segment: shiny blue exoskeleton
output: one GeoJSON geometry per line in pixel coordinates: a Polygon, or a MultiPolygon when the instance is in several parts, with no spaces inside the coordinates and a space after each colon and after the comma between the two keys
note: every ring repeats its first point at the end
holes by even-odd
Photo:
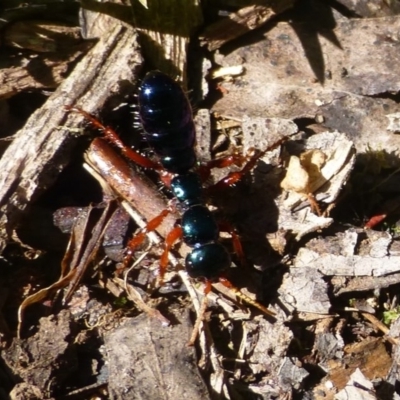
{"type": "Polygon", "coordinates": [[[157,155],[164,169],[169,172],[175,174],[171,182],[171,190],[173,195],[180,203],[184,211],[181,220],[182,234],[184,242],[193,248],[186,258],[186,270],[191,277],[201,277],[209,280],[219,277],[222,271],[228,268],[231,263],[230,255],[223,245],[218,241],[219,235],[218,226],[212,214],[205,204],[203,197],[202,183],[199,175],[196,171],[196,157],[194,149],[195,137],[195,131],[190,103],[180,85],[168,76],[158,71],[154,71],[147,74],[141,84],[138,97],[140,119],[145,132],[144,137],[157,155]]]}
{"type": "Polygon", "coordinates": [[[196,162],[196,158],[193,146],[195,142],[195,129],[193,121],[191,107],[183,91],[179,85],[165,74],[157,71],[154,71],[147,74],[142,83],[139,89],[138,102],[139,100],[139,113],[142,125],[145,131],[144,135],[146,140],[159,157],[162,165],[167,171],[180,174],[184,173],[193,168],[196,162]]]}

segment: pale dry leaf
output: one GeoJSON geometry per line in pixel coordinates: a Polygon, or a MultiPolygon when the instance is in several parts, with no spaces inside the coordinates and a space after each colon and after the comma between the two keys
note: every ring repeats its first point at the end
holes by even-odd
{"type": "Polygon", "coordinates": [[[297,193],[306,194],[308,190],[310,179],[309,175],[307,171],[301,163],[300,157],[295,156],[291,156],[290,158],[285,177],[280,184],[282,188],[287,191],[293,191],[297,193]]]}
{"type": "Polygon", "coordinates": [[[318,149],[311,149],[313,150],[308,150],[300,155],[300,161],[303,167],[305,168],[309,175],[311,184],[321,175],[321,169],[325,163],[327,157],[325,153],[318,149]]]}
{"type": "Polygon", "coordinates": [[[303,182],[299,172],[293,173],[296,174],[289,179],[294,182],[293,187],[287,186],[281,186],[286,190],[290,192],[284,202],[284,207],[292,210],[300,204],[304,199],[305,195],[312,193],[316,197],[317,201],[321,201],[326,204],[332,203],[338,196],[342,187],[346,182],[354,165],[355,159],[355,153],[352,142],[344,134],[337,132],[323,132],[308,139],[305,144],[305,148],[308,149],[304,154],[305,163],[309,166],[309,170],[302,164],[308,175],[313,175],[308,177],[308,186],[302,190],[293,190],[303,182]]]}
{"type": "Polygon", "coordinates": [[[300,157],[294,156],[294,155],[290,157],[289,163],[285,177],[280,184],[282,188],[287,191],[293,191],[307,196],[311,192],[311,188],[315,182],[320,180],[321,176],[321,169],[324,164],[327,157],[320,149],[313,149],[312,150],[308,150],[300,155],[300,157]]]}
{"type": "Polygon", "coordinates": [[[374,392],[374,389],[372,384],[363,374],[360,369],[357,368],[350,378],[348,382],[344,388],[340,392],[335,395],[334,400],[346,400],[350,399],[355,400],[376,400],[377,398],[374,392]]]}

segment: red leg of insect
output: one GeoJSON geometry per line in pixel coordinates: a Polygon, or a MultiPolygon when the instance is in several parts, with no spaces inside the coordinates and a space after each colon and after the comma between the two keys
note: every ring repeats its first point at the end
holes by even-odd
{"type": "Polygon", "coordinates": [[[365,229],[372,229],[377,225],[383,221],[385,218],[386,220],[387,214],[385,213],[381,214],[379,214],[374,216],[370,218],[364,226],[365,229]]]}
{"type": "Polygon", "coordinates": [[[262,151],[256,151],[249,159],[241,170],[229,173],[226,177],[222,179],[214,185],[213,185],[208,189],[213,190],[218,190],[228,186],[231,186],[238,182],[244,175],[252,170],[255,166],[258,160],[264,155],[268,152],[276,148],[282,144],[289,138],[283,137],[278,141],[273,144],[266,149],[262,151]]]}
{"type": "Polygon", "coordinates": [[[238,234],[236,230],[229,222],[225,221],[218,223],[220,231],[227,232],[232,236],[232,240],[235,253],[239,258],[241,264],[244,265],[246,264],[246,261],[242,245],[238,234]]]}
{"type": "Polygon", "coordinates": [[[243,165],[247,161],[246,157],[238,153],[233,154],[219,159],[212,160],[203,165],[199,166],[199,174],[202,180],[202,181],[206,181],[209,177],[212,169],[217,168],[225,168],[232,165],[235,165],[239,167],[243,165]]]}
{"type": "Polygon", "coordinates": [[[162,223],[164,219],[170,212],[168,209],[165,209],[157,216],[148,222],[145,228],[144,228],[137,234],[128,242],[126,254],[124,258],[124,268],[127,267],[131,260],[134,250],[141,244],[142,244],[147,234],[152,231],[156,230],[158,226],[162,223]]]}
{"type": "Polygon", "coordinates": [[[170,231],[165,240],[165,248],[160,260],[159,281],[160,285],[162,285],[164,276],[168,265],[168,255],[172,247],[176,242],[178,240],[182,237],[182,229],[180,226],[176,226],[170,231]]]}
{"type": "Polygon", "coordinates": [[[125,145],[121,140],[118,135],[114,130],[109,127],[103,125],[100,121],[90,114],[78,107],[66,106],[64,107],[69,111],[70,111],[82,114],[92,125],[101,130],[106,139],[120,149],[124,156],[133,161],[139,165],[146,168],[150,168],[156,170],[161,170],[163,169],[161,165],[143,156],[137,152],[125,145]]]}
{"type": "Polygon", "coordinates": [[[244,302],[257,308],[261,311],[267,315],[271,316],[275,316],[276,314],[272,311],[265,307],[261,304],[251,298],[240,291],[240,289],[236,287],[228,280],[224,277],[220,277],[219,280],[223,285],[231,290],[236,296],[244,301],[244,302]]]}
{"type": "Polygon", "coordinates": [[[322,213],[320,208],[317,202],[313,193],[308,193],[307,196],[308,201],[309,201],[312,212],[313,212],[319,216],[322,216],[322,213]]]}

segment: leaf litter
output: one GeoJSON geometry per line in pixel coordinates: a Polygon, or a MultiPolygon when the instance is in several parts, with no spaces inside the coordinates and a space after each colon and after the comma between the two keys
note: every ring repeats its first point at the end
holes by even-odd
{"type": "MultiPolygon", "coordinates": [[[[398,159],[397,119],[400,107],[396,101],[382,95],[399,92],[398,53],[393,32],[398,30],[399,20],[397,16],[377,18],[348,19],[332,10],[337,23],[325,36],[321,30],[318,36],[301,24],[280,22],[255,44],[240,47],[226,55],[217,53],[216,58],[222,66],[244,64],[243,74],[223,83],[225,95],[212,107],[217,115],[240,122],[243,153],[253,147],[264,148],[277,136],[291,136],[281,152],[279,148],[266,155],[253,172],[250,197],[242,200],[238,222],[250,260],[272,282],[277,275],[281,280],[272,297],[269,283],[262,282],[261,299],[269,301],[277,315],[272,323],[261,316],[253,316],[244,306],[239,311],[232,300],[213,295],[211,299],[223,309],[203,325],[201,338],[202,365],[214,365],[209,384],[222,396],[233,398],[241,391],[226,379],[225,371],[229,369],[231,377],[251,382],[246,389],[264,398],[290,398],[294,393],[313,394],[315,399],[378,398],[379,382],[385,381],[394,388],[398,377],[398,319],[389,330],[382,330],[378,317],[367,319],[366,315],[380,316],[382,307],[394,307],[390,304],[368,306],[352,300],[350,296],[379,298],[379,293],[400,283],[397,237],[389,232],[376,232],[343,224],[336,220],[335,207],[341,204],[359,156],[370,146],[385,149],[392,164],[398,159]],[[218,354],[212,340],[216,320],[225,334],[240,325],[239,338],[228,335],[227,347],[235,349],[233,361],[218,354]],[[300,39],[318,37],[319,52],[324,61],[324,68],[312,63],[300,39]],[[254,231],[267,243],[269,255],[261,261],[257,242],[249,243],[254,231]],[[323,376],[307,387],[308,380],[317,369],[323,371],[323,376]],[[386,340],[392,343],[392,356],[388,352],[386,340]],[[317,215],[313,202],[319,205],[321,215],[317,215]],[[267,214],[260,223],[259,213],[267,214]]],[[[135,387],[142,386],[147,398],[162,398],[164,391],[156,392],[166,382],[161,375],[149,382],[139,374],[132,375],[128,364],[133,361],[153,364],[159,362],[164,336],[177,337],[175,348],[182,364],[193,355],[182,350],[190,329],[158,328],[159,320],[147,316],[139,319],[122,318],[116,329],[104,334],[104,339],[110,365],[108,379],[110,392],[119,396],[119,386],[135,394],[135,387]],[[140,353],[141,346],[155,348],[148,355],[140,353]],[[143,337],[130,337],[132,330],[144,332],[143,337]],[[144,345],[139,339],[148,340],[144,345]]],[[[74,367],[73,347],[66,344],[58,349],[61,359],[56,366],[45,365],[46,372],[41,371],[40,355],[34,362],[29,339],[42,343],[59,325],[66,326],[57,343],[71,343],[74,329],[65,311],[60,311],[56,317],[41,318],[37,336],[15,340],[5,359],[9,368],[32,385],[31,390],[50,397],[54,392],[52,377],[39,375],[60,369],[60,365],[74,367]],[[31,369],[22,364],[25,358],[31,363],[31,369]],[[22,356],[18,362],[12,357],[18,353],[22,356]]],[[[198,374],[190,369],[186,378],[187,387],[196,388],[190,398],[204,398],[206,391],[198,374]]],[[[20,309],[45,298],[61,286],[62,278],[42,294],[27,298],[20,309]]],[[[42,344],[41,349],[47,361],[53,357],[42,344]]],[[[184,396],[178,389],[174,398],[184,396]]],[[[114,281],[123,289],[124,281],[114,281]]],[[[174,363],[174,359],[161,364],[174,363]]]]}

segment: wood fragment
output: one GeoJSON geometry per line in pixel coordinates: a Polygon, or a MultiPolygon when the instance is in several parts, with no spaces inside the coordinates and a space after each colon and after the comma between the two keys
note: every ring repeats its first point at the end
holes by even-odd
{"type": "Polygon", "coordinates": [[[76,347],[72,344],[73,340],[73,331],[74,325],[70,313],[66,310],[62,310],[57,315],[41,318],[38,332],[34,335],[26,339],[15,339],[10,347],[2,353],[3,358],[6,364],[13,374],[26,382],[39,388],[43,394],[43,398],[50,398],[62,381],[75,369],[77,360],[76,355],[76,347]]]}
{"type": "MultiPolygon", "coordinates": [[[[143,174],[137,171],[133,171],[125,159],[121,156],[109,145],[101,138],[94,139],[85,155],[86,160],[94,170],[100,182],[104,180],[102,185],[104,190],[104,184],[109,185],[107,190],[112,189],[111,196],[117,195],[120,199],[123,199],[140,212],[143,218],[148,221],[160,214],[167,206],[166,200],[151,181],[143,174]]],[[[175,213],[170,213],[157,228],[158,233],[165,238],[172,228],[176,219],[175,213]]]]}
{"type": "Polygon", "coordinates": [[[131,2],[133,10],[134,26],[140,33],[142,53],[149,64],[154,69],[159,69],[173,76],[180,76],[185,86],[187,79],[187,67],[189,38],[201,25],[203,20],[202,11],[199,0],[170,0],[166,2],[163,0],[152,0],[145,9],[139,2],[135,1],[131,2]]]}
{"type": "MultiPolygon", "coordinates": [[[[153,400],[185,398],[196,399],[204,399],[208,398],[207,390],[196,367],[194,349],[187,346],[187,341],[190,335],[191,328],[187,313],[182,314],[181,310],[174,310],[175,318],[181,323],[160,329],[159,320],[149,319],[145,314],[136,318],[127,320],[123,326],[105,335],[105,344],[107,352],[110,377],[109,382],[110,397],[115,398],[137,398],[153,400]]],[[[170,312],[174,311],[170,307],[170,312]]]]}
{"type": "Polygon", "coordinates": [[[399,105],[388,98],[367,97],[387,93],[397,93],[400,87],[399,78],[400,61],[395,39],[390,32],[398,31],[400,24],[400,16],[372,19],[338,19],[334,29],[326,28],[321,35],[311,31],[305,23],[279,23],[269,32],[264,34],[264,38],[251,45],[238,48],[226,55],[217,55],[216,61],[223,66],[236,65],[240,59],[247,73],[229,82],[222,82],[221,85],[227,93],[214,104],[213,110],[222,116],[230,116],[241,119],[245,115],[253,117],[274,117],[292,119],[309,118],[322,120],[325,127],[345,133],[355,144],[357,151],[364,152],[371,143],[376,143],[376,147],[398,156],[400,145],[400,137],[387,130],[388,122],[386,115],[399,112],[399,105]],[[380,133],[377,140],[376,132],[380,133]]]}
{"type": "Polygon", "coordinates": [[[30,90],[44,89],[48,90],[57,88],[73,65],[94,44],[88,41],[83,42],[79,35],[79,28],[60,24],[54,24],[35,21],[23,21],[11,25],[4,31],[4,44],[18,48],[27,49],[37,52],[34,58],[25,52],[20,52],[7,59],[7,64],[0,69],[0,99],[5,99],[22,92],[30,90]]]}
{"type": "Polygon", "coordinates": [[[20,130],[0,161],[0,225],[7,228],[0,233],[0,253],[4,248],[11,233],[30,203],[55,181],[58,174],[68,162],[76,139],[68,127],[75,127],[84,120],[78,115],[67,115],[64,106],[80,104],[89,112],[94,112],[102,107],[109,96],[119,92],[121,82],[126,81],[134,82],[141,63],[141,57],[138,52],[137,37],[132,31],[115,22],[110,29],[108,35],[104,36],[76,67],[69,77],[63,82],[43,106],[32,115],[22,130],[20,130]]]}
{"type": "Polygon", "coordinates": [[[293,0],[270,0],[264,5],[253,5],[245,7],[212,25],[208,26],[202,34],[200,38],[210,51],[216,50],[226,43],[243,35],[261,26],[278,14],[279,14],[293,6],[294,2],[293,0]]]}

